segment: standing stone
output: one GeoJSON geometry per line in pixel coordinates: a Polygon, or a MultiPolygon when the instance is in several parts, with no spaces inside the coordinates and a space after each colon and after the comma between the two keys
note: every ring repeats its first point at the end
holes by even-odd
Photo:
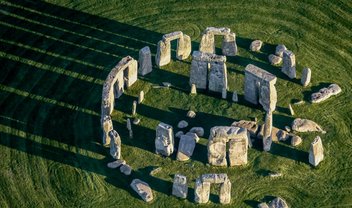
{"type": "Polygon", "coordinates": [[[187,117],[191,118],[195,118],[196,114],[194,111],[191,110],[187,112],[187,117]]]}
{"type": "Polygon", "coordinates": [[[179,174],[175,174],[173,182],[172,193],[172,195],[185,199],[187,197],[188,191],[187,180],[186,176],[179,174]]]}
{"type": "Polygon", "coordinates": [[[270,208],[288,208],[288,206],[286,202],[282,198],[278,197],[277,197],[272,201],[270,202],[269,207],[270,208]]]}
{"type": "Polygon", "coordinates": [[[144,201],[149,202],[153,200],[153,195],[152,190],[148,184],[143,181],[142,181],[138,179],[134,179],[131,183],[130,185],[131,187],[144,201]]]}
{"type": "Polygon", "coordinates": [[[191,93],[189,94],[196,95],[197,93],[196,86],[197,85],[193,84],[191,86],[191,93]]]}
{"type": "Polygon", "coordinates": [[[323,88],[318,91],[320,92],[313,93],[311,96],[311,102],[314,103],[318,103],[323,101],[334,95],[336,95],[340,93],[342,91],[340,87],[336,84],[332,84],[327,88],[323,88]]]}
{"type": "Polygon", "coordinates": [[[295,114],[293,109],[290,103],[289,105],[289,110],[291,115],[293,116],[295,114]]]}
{"type": "Polygon", "coordinates": [[[144,90],[140,91],[138,98],[138,104],[141,104],[143,102],[144,98],[144,91],[142,91],[144,90]]]}
{"type": "Polygon", "coordinates": [[[239,133],[238,131],[236,137],[229,140],[229,160],[230,166],[236,166],[243,165],[247,164],[247,154],[249,142],[250,138],[248,137],[247,130],[245,129],[240,129],[239,133]]]}
{"type": "Polygon", "coordinates": [[[212,62],[210,63],[209,82],[209,87],[208,85],[209,90],[214,92],[218,92],[222,93],[222,92],[224,88],[226,89],[228,88],[227,77],[227,70],[225,62],[212,62]]]}
{"type": "Polygon", "coordinates": [[[324,158],[324,151],[322,141],[320,137],[318,135],[311,144],[310,146],[309,155],[309,163],[313,165],[313,166],[317,166],[324,158]]]}
{"type": "Polygon", "coordinates": [[[267,112],[266,115],[264,127],[263,144],[263,150],[266,151],[270,151],[272,142],[271,131],[272,133],[272,114],[271,112],[267,112]]]}
{"type": "Polygon", "coordinates": [[[111,139],[110,146],[110,155],[115,159],[120,159],[121,157],[121,139],[119,135],[115,130],[111,130],[109,133],[110,141],[111,139]]]}
{"type": "Polygon", "coordinates": [[[282,62],[282,58],[279,56],[275,56],[277,55],[270,54],[268,57],[268,59],[271,65],[278,65],[282,62]]]}
{"type": "Polygon", "coordinates": [[[179,143],[177,156],[177,160],[181,161],[185,161],[189,160],[193,153],[196,143],[196,137],[198,137],[194,134],[195,135],[189,134],[185,134],[187,135],[181,135],[181,138],[179,143]]]}
{"type": "Polygon", "coordinates": [[[127,164],[122,164],[124,165],[120,166],[120,172],[124,174],[125,175],[131,175],[132,170],[131,166],[130,166],[127,164]]]}
{"type": "Polygon", "coordinates": [[[296,77],[296,61],[295,56],[292,51],[286,50],[283,53],[283,65],[281,71],[285,74],[291,79],[297,78],[296,77]]]}
{"type": "Polygon", "coordinates": [[[126,126],[129,132],[129,138],[132,139],[133,137],[133,133],[132,129],[131,120],[128,118],[126,122],[126,126]]]}
{"type": "Polygon", "coordinates": [[[209,53],[214,54],[215,52],[214,35],[215,34],[209,33],[203,33],[200,44],[199,51],[206,53],[209,53]]]}
{"type": "Polygon", "coordinates": [[[169,156],[173,153],[174,149],[174,137],[173,130],[172,126],[169,125],[164,123],[159,123],[159,124],[156,129],[156,135],[155,142],[156,154],[160,154],[164,156],[169,156]]]}
{"type": "Polygon", "coordinates": [[[235,56],[237,54],[237,50],[236,37],[235,33],[230,33],[226,35],[224,35],[224,36],[222,44],[222,51],[223,55],[228,56],[235,56]]]}
{"type": "Polygon", "coordinates": [[[234,102],[238,102],[238,96],[236,91],[233,92],[232,101],[234,102]]]}
{"type": "Polygon", "coordinates": [[[301,84],[305,87],[309,85],[311,78],[311,69],[309,68],[304,68],[302,74],[301,80],[301,84]]]}
{"type": "Polygon", "coordinates": [[[210,182],[202,182],[201,178],[197,178],[195,184],[194,192],[195,202],[198,203],[207,203],[209,201],[210,189],[210,182]]]}
{"type": "Polygon", "coordinates": [[[285,47],[287,46],[280,44],[278,45],[277,46],[275,52],[276,55],[280,57],[283,57],[283,52],[288,49],[285,47]]]}
{"type": "Polygon", "coordinates": [[[250,48],[250,50],[254,52],[256,52],[260,51],[261,48],[263,43],[261,40],[255,40],[251,43],[250,48]]]}
{"type": "Polygon", "coordinates": [[[135,116],[136,115],[137,101],[133,101],[132,108],[132,116],[135,116]]]}
{"type": "Polygon", "coordinates": [[[192,58],[190,74],[190,78],[189,82],[191,86],[192,85],[195,84],[197,89],[205,89],[207,88],[208,70],[208,63],[206,59],[204,57],[203,53],[202,53],[198,51],[194,51],[192,54],[192,58]]]}
{"type": "Polygon", "coordinates": [[[143,47],[145,48],[140,49],[139,53],[139,57],[138,64],[139,64],[138,73],[139,74],[143,76],[151,72],[152,72],[152,63],[151,52],[149,46],[143,47]]]}
{"type": "Polygon", "coordinates": [[[109,133],[112,129],[113,131],[113,126],[112,121],[110,116],[104,116],[102,119],[103,133],[103,145],[108,145],[110,144],[110,140],[109,133]]]}
{"type": "Polygon", "coordinates": [[[157,55],[156,53],[155,60],[156,64],[158,67],[163,66],[167,64],[171,61],[171,46],[170,42],[165,42],[162,40],[160,40],[157,45],[157,55]]]}
{"type": "Polygon", "coordinates": [[[230,180],[227,179],[226,181],[221,184],[220,189],[220,203],[223,204],[229,204],[231,201],[231,184],[230,180]]]}
{"type": "Polygon", "coordinates": [[[224,88],[222,90],[222,99],[226,99],[227,97],[227,90],[228,89],[224,88]]]}

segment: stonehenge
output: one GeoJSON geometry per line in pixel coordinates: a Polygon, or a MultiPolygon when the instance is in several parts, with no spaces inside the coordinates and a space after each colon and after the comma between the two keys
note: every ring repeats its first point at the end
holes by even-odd
{"type": "Polygon", "coordinates": [[[332,84],[328,86],[330,87],[320,89],[319,92],[313,93],[311,96],[311,102],[314,103],[318,103],[326,100],[332,96],[335,95],[339,94],[342,91],[340,87],[336,84],[332,84]]]}
{"type": "Polygon", "coordinates": [[[249,101],[249,102],[254,104],[258,104],[258,100],[263,107],[266,112],[271,112],[275,110],[276,106],[277,98],[277,94],[276,90],[275,85],[277,78],[270,73],[256,66],[250,64],[245,67],[245,79],[244,96],[245,100],[249,101]]]}
{"type": "Polygon", "coordinates": [[[144,98],[144,91],[142,91],[144,90],[140,91],[138,98],[138,104],[141,104],[143,102],[144,98]]]}
{"type": "Polygon", "coordinates": [[[164,123],[159,123],[156,129],[155,148],[156,154],[160,154],[164,156],[169,156],[173,153],[174,149],[174,135],[172,126],[169,125],[164,123]]]}
{"type": "Polygon", "coordinates": [[[231,31],[229,28],[221,27],[223,28],[207,27],[203,33],[202,36],[199,49],[200,52],[215,54],[215,48],[214,37],[215,35],[219,35],[223,36],[222,47],[222,54],[225,56],[234,56],[237,54],[237,50],[236,37],[235,33],[231,33],[231,31]]]}
{"type": "Polygon", "coordinates": [[[134,179],[131,183],[130,185],[133,190],[145,201],[147,202],[151,202],[153,199],[153,195],[152,190],[149,185],[145,182],[139,179],[134,179]]]}
{"type": "Polygon", "coordinates": [[[189,80],[190,85],[195,84],[197,89],[209,89],[210,91],[222,93],[224,88],[227,89],[228,87],[227,79],[226,56],[222,56],[208,53],[204,53],[199,51],[194,51],[192,55],[192,59],[190,75],[190,82],[189,80]]]}
{"type": "Polygon", "coordinates": [[[173,182],[172,192],[172,196],[173,195],[177,197],[185,199],[187,197],[188,191],[187,180],[186,176],[179,174],[175,174],[173,182]]]}
{"type": "Polygon", "coordinates": [[[136,115],[137,103],[137,101],[133,101],[132,108],[132,110],[131,115],[134,116],[136,115]]]}
{"type": "Polygon", "coordinates": [[[268,59],[271,65],[279,65],[282,61],[282,57],[276,55],[270,54],[268,57],[268,59]]]}
{"type": "Polygon", "coordinates": [[[295,56],[292,51],[286,50],[284,50],[283,53],[283,64],[281,70],[284,74],[285,74],[291,79],[297,78],[296,77],[296,63],[295,56]]]}
{"type": "Polygon", "coordinates": [[[318,135],[311,144],[310,146],[309,155],[309,163],[314,166],[317,166],[324,158],[324,151],[322,141],[320,137],[318,135]]]}
{"type": "Polygon", "coordinates": [[[228,155],[230,166],[235,166],[247,164],[247,156],[249,135],[247,133],[247,129],[239,127],[223,126],[216,126],[211,128],[209,137],[208,142],[208,164],[216,166],[227,166],[226,153],[226,144],[229,143],[229,157],[228,155]]]}
{"type": "Polygon", "coordinates": [[[213,184],[220,184],[220,196],[219,196],[221,205],[222,204],[229,204],[231,200],[231,183],[229,179],[228,178],[227,174],[203,174],[202,176],[196,179],[195,188],[194,187],[195,202],[200,204],[209,202],[210,190],[210,185],[213,184]]]}
{"type": "Polygon", "coordinates": [[[171,61],[171,45],[170,41],[177,40],[177,44],[176,57],[177,59],[182,60],[187,59],[191,52],[191,38],[187,35],[183,34],[181,31],[178,31],[163,35],[163,39],[159,41],[157,45],[157,53],[155,59],[156,65],[159,67],[166,65],[171,61]]]}
{"type": "Polygon", "coordinates": [[[197,93],[196,85],[195,84],[191,84],[191,90],[190,94],[194,95],[198,94],[197,93]]]}
{"type": "Polygon", "coordinates": [[[263,126],[264,131],[263,134],[263,150],[266,151],[270,151],[272,142],[272,123],[273,121],[272,116],[272,112],[267,112],[266,115],[265,120],[265,124],[263,126]]]}
{"type": "Polygon", "coordinates": [[[142,75],[143,76],[151,72],[152,72],[152,61],[150,48],[147,46],[141,49],[140,48],[139,55],[138,65],[139,64],[138,70],[138,74],[142,75]]]}

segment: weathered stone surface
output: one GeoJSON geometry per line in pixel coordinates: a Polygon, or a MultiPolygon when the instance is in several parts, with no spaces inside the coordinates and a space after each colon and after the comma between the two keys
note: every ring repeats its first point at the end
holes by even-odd
{"type": "Polygon", "coordinates": [[[208,182],[201,182],[203,181],[199,178],[197,178],[195,184],[194,192],[195,200],[196,203],[207,203],[209,201],[210,189],[210,183],[208,182]]]}
{"type": "Polygon", "coordinates": [[[191,110],[187,112],[187,117],[191,118],[195,118],[196,114],[194,111],[191,110]]]}
{"type": "Polygon", "coordinates": [[[288,208],[288,206],[284,199],[280,198],[281,197],[276,197],[275,199],[270,202],[269,207],[270,208],[288,208]]]}
{"type": "Polygon", "coordinates": [[[201,178],[202,182],[206,182],[218,184],[223,183],[228,180],[228,178],[227,174],[223,173],[219,174],[212,173],[210,174],[205,174],[201,175],[201,178]]]}
{"type": "Polygon", "coordinates": [[[122,164],[124,165],[120,166],[120,172],[124,174],[125,175],[130,175],[132,171],[131,165],[130,167],[128,164],[122,164]]]}
{"type": "Polygon", "coordinates": [[[209,82],[209,87],[208,85],[209,90],[214,92],[218,92],[222,93],[222,92],[224,88],[226,89],[228,88],[227,77],[227,71],[226,64],[223,62],[212,62],[210,63],[209,82]]]}
{"type": "Polygon", "coordinates": [[[143,47],[145,48],[140,49],[139,53],[139,57],[138,64],[139,64],[138,73],[139,74],[143,76],[151,72],[152,72],[152,65],[151,52],[149,46],[143,47]]]}
{"type": "Polygon", "coordinates": [[[313,165],[313,166],[317,166],[324,158],[324,151],[322,141],[320,137],[318,135],[311,144],[310,146],[309,155],[309,163],[313,165]]]}
{"type": "Polygon", "coordinates": [[[198,135],[194,132],[187,132],[186,135],[190,136],[195,139],[196,143],[198,143],[200,139],[199,139],[198,135]]]}
{"type": "Polygon", "coordinates": [[[318,124],[313,121],[306,119],[296,118],[292,123],[292,129],[293,131],[302,132],[311,132],[316,131],[320,132],[325,133],[325,132],[318,124]]]}
{"type": "Polygon", "coordinates": [[[181,138],[179,143],[177,156],[177,160],[181,161],[185,161],[189,160],[193,153],[196,143],[196,139],[194,136],[194,135],[187,134],[185,135],[181,135],[181,138]]]}
{"type": "Polygon", "coordinates": [[[257,123],[258,122],[252,121],[241,120],[237,122],[233,122],[231,125],[231,126],[240,127],[247,129],[247,130],[250,134],[253,138],[254,137],[258,134],[257,133],[259,126],[257,123]]]}
{"type": "Polygon", "coordinates": [[[197,94],[196,85],[194,84],[191,85],[191,90],[190,94],[195,95],[197,94]]]}
{"type": "Polygon", "coordinates": [[[254,104],[258,104],[258,97],[260,103],[267,112],[275,110],[277,99],[277,95],[275,85],[277,78],[270,73],[262,69],[251,64],[248,64],[245,69],[245,80],[244,95],[244,99],[254,104]]]}
{"type": "Polygon", "coordinates": [[[261,40],[253,40],[255,41],[251,42],[250,46],[250,50],[255,52],[260,51],[261,48],[263,43],[261,40]]]}
{"type": "Polygon", "coordinates": [[[319,92],[313,93],[311,96],[311,102],[314,103],[318,103],[323,101],[334,95],[336,95],[340,93],[342,91],[340,87],[336,84],[331,84],[329,87],[320,89],[319,92]]]}
{"type": "Polygon", "coordinates": [[[268,59],[271,65],[278,65],[282,62],[282,58],[279,56],[275,56],[277,55],[270,54],[268,57],[268,59]]]}
{"type": "Polygon", "coordinates": [[[271,138],[272,128],[272,113],[270,112],[271,113],[266,113],[266,115],[264,127],[263,144],[263,150],[266,151],[270,151],[272,142],[272,136],[271,138]]]}
{"type": "Polygon", "coordinates": [[[236,91],[234,91],[232,97],[232,101],[234,102],[238,102],[238,96],[236,91]]]}
{"type": "Polygon", "coordinates": [[[199,49],[199,51],[207,53],[215,53],[214,35],[219,35],[223,36],[222,47],[222,51],[223,55],[228,56],[234,56],[237,54],[237,50],[236,37],[235,33],[231,33],[231,30],[228,28],[223,28],[207,27],[203,33],[199,49]]]}
{"type": "Polygon", "coordinates": [[[134,179],[131,183],[130,185],[131,187],[144,201],[149,202],[153,200],[153,195],[152,190],[149,185],[145,182],[138,179],[134,179]]]}
{"type": "Polygon", "coordinates": [[[188,122],[184,120],[182,120],[178,123],[177,127],[181,129],[186,128],[188,126],[188,122]]]}
{"type": "Polygon", "coordinates": [[[129,138],[132,139],[133,137],[133,132],[132,128],[131,121],[128,117],[126,123],[126,128],[128,129],[129,133],[129,138]]]}
{"type": "Polygon", "coordinates": [[[172,195],[177,196],[175,197],[185,198],[187,197],[188,191],[187,180],[186,176],[179,174],[175,174],[173,182],[172,193],[172,195]]]}
{"type": "Polygon", "coordinates": [[[269,206],[264,202],[259,204],[258,204],[257,208],[269,208],[269,206]]]}
{"type": "Polygon", "coordinates": [[[224,88],[222,90],[222,99],[226,99],[227,97],[227,90],[228,89],[224,88]]]}
{"type": "Polygon", "coordinates": [[[301,83],[304,87],[308,86],[310,82],[311,78],[311,69],[309,68],[304,68],[302,72],[301,83]]]}
{"type": "Polygon", "coordinates": [[[135,118],[133,121],[134,126],[135,125],[138,125],[140,123],[140,119],[139,118],[135,118]]]}
{"type": "Polygon", "coordinates": [[[137,101],[133,101],[132,108],[132,114],[131,112],[132,116],[136,115],[137,101]]]}
{"type": "Polygon", "coordinates": [[[283,52],[288,49],[285,47],[287,46],[280,44],[276,46],[275,54],[280,57],[283,57],[283,52]]]}
{"type": "Polygon", "coordinates": [[[166,156],[170,156],[173,153],[174,149],[174,139],[173,130],[172,126],[169,125],[164,123],[159,123],[159,124],[156,129],[156,136],[155,143],[156,153],[159,154],[166,156]]]}
{"type": "Polygon", "coordinates": [[[297,146],[301,144],[302,142],[302,138],[296,135],[293,135],[291,138],[291,145],[293,146],[297,146]]]}
{"type": "Polygon", "coordinates": [[[112,121],[110,116],[103,116],[101,121],[103,129],[103,141],[102,139],[103,145],[108,145],[110,144],[110,140],[109,133],[112,129],[113,131],[113,126],[112,121]]]}
{"type": "Polygon", "coordinates": [[[182,138],[180,137],[185,134],[184,133],[183,131],[178,131],[175,135],[176,138],[182,138]]]}
{"type": "Polygon", "coordinates": [[[204,136],[204,129],[201,127],[192,127],[189,132],[195,133],[197,136],[202,137],[204,136]]]}
{"type": "Polygon", "coordinates": [[[296,63],[295,56],[292,51],[286,50],[283,53],[283,64],[281,70],[284,74],[285,74],[291,79],[297,78],[296,77],[296,63]]]}
{"type": "Polygon", "coordinates": [[[292,115],[293,116],[295,114],[293,109],[290,103],[288,106],[291,116],[292,115]]]}
{"type": "Polygon", "coordinates": [[[140,91],[138,98],[138,104],[141,104],[143,102],[144,98],[144,91],[142,91],[144,90],[140,91]]]}
{"type": "Polygon", "coordinates": [[[235,56],[237,54],[237,50],[236,37],[235,33],[229,33],[224,36],[222,44],[222,51],[223,55],[228,56],[235,56]]]}
{"type": "Polygon", "coordinates": [[[119,135],[115,130],[111,130],[109,133],[110,141],[110,155],[115,159],[120,159],[121,157],[121,139],[119,135]]]}
{"type": "Polygon", "coordinates": [[[220,203],[223,204],[229,204],[231,201],[231,184],[230,180],[227,180],[221,184],[220,187],[220,194],[219,199],[220,197],[220,203]]]}
{"type": "Polygon", "coordinates": [[[120,167],[122,165],[126,164],[126,161],[124,160],[118,159],[118,160],[111,162],[110,161],[107,165],[108,168],[114,169],[120,167]]]}
{"type": "Polygon", "coordinates": [[[227,166],[226,155],[226,142],[230,142],[229,156],[230,166],[240,164],[246,162],[248,142],[248,137],[247,130],[243,128],[237,127],[219,126],[215,126],[210,131],[210,135],[208,141],[208,163],[212,165],[219,166],[227,166]],[[246,147],[243,146],[246,145],[246,147]]]}

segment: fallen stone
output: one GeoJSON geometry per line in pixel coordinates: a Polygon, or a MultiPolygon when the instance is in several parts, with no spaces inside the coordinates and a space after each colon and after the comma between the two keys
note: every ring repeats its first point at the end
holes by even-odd
{"type": "Polygon", "coordinates": [[[263,203],[258,204],[257,208],[269,208],[269,207],[265,202],[261,202],[263,203]]]}
{"type": "Polygon", "coordinates": [[[190,134],[185,134],[187,135],[182,135],[179,143],[177,156],[177,160],[181,161],[185,161],[189,160],[193,153],[196,143],[196,138],[194,137],[198,137],[194,134],[192,135],[190,134]]]}
{"type": "Polygon", "coordinates": [[[121,157],[121,139],[119,135],[116,130],[112,130],[109,132],[110,142],[110,155],[115,159],[120,159],[121,157]]]}
{"type": "Polygon", "coordinates": [[[196,114],[194,111],[191,110],[187,112],[187,117],[191,118],[195,118],[196,114]]]}
{"type": "Polygon", "coordinates": [[[130,167],[128,164],[123,164],[120,168],[120,172],[124,174],[125,175],[130,175],[132,171],[131,165],[130,167]]]}
{"type": "Polygon", "coordinates": [[[187,197],[188,191],[187,180],[186,176],[179,174],[175,174],[173,182],[172,193],[172,195],[177,196],[175,197],[185,198],[187,197]]]}
{"type": "Polygon", "coordinates": [[[130,130],[132,129],[131,122],[130,118],[127,118],[126,123],[126,127],[129,131],[130,130]]]}
{"type": "MultiPolygon", "coordinates": [[[[272,129],[271,136],[271,140],[275,142],[281,141],[285,141],[290,138],[290,136],[288,132],[284,130],[282,130],[273,126],[272,129]]],[[[266,125],[262,125],[256,137],[258,139],[263,139],[264,131],[264,126],[266,125]]]]}
{"type": "Polygon", "coordinates": [[[282,198],[278,197],[275,198],[275,199],[270,202],[269,207],[270,208],[288,208],[288,206],[286,202],[282,198]]]}
{"type": "Polygon", "coordinates": [[[302,142],[302,138],[296,135],[293,135],[291,138],[291,145],[293,146],[297,146],[301,144],[302,142]]]}
{"type": "Polygon", "coordinates": [[[293,109],[290,103],[288,106],[291,116],[292,115],[293,116],[295,114],[293,109]]]}
{"type": "Polygon", "coordinates": [[[133,121],[134,126],[135,125],[138,125],[140,123],[140,119],[139,118],[135,118],[133,121]]]}
{"type": "Polygon", "coordinates": [[[141,104],[143,102],[144,98],[144,91],[140,91],[138,98],[138,104],[141,104]]]}
{"type": "Polygon", "coordinates": [[[311,102],[314,103],[318,103],[328,99],[329,98],[334,95],[340,94],[342,90],[341,89],[337,84],[332,84],[327,88],[323,88],[318,91],[320,92],[313,93],[311,96],[311,102]]]}
{"type": "Polygon", "coordinates": [[[175,135],[176,138],[180,138],[183,134],[184,136],[184,132],[182,131],[178,131],[175,135]]]}
{"type": "Polygon", "coordinates": [[[196,95],[197,93],[196,86],[197,85],[193,84],[191,86],[191,93],[189,94],[193,95],[196,95]]]}
{"type": "Polygon", "coordinates": [[[232,101],[234,102],[238,102],[238,96],[236,91],[233,92],[232,101]]]}
{"type": "Polygon", "coordinates": [[[115,169],[121,166],[122,165],[126,164],[126,161],[124,160],[118,159],[118,160],[111,162],[110,161],[107,165],[108,168],[115,169]]]}
{"type": "Polygon", "coordinates": [[[272,178],[280,177],[283,175],[280,173],[272,172],[267,175],[272,178]]]}
{"type": "Polygon", "coordinates": [[[162,84],[163,86],[168,88],[171,87],[171,83],[167,82],[162,82],[162,84]]]}
{"type": "Polygon", "coordinates": [[[150,173],[149,175],[153,176],[160,172],[162,169],[162,167],[157,167],[159,168],[154,168],[150,173]]]}
{"type": "Polygon", "coordinates": [[[149,185],[145,182],[138,179],[134,179],[131,183],[130,185],[135,192],[137,192],[137,193],[144,201],[149,202],[153,200],[153,195],[152,190],[149,185]]]}
{"type": "Polygon", "coordinates": [[[181,129],[186,128],[188,126],[188,122],[184,120],[182,120],[178,123],[177,127],[181,129]]]}
{"type": "Polygon", "coordinates": [[[304,87],[308,86],[310,82],[311,78],[311,69],[309,68],[304,68],[302,72],[301,83],[304,87]]]}
{"type": "Polygon", "coordinates": [[[282,62],[282,58],[279,56],[275,56],[277,55],[270,54],[268,57],[268,59],[271,65],[278,65],[282,62]]]}
{"type": "Polygon", "coordinates": [[[284,56],[283,55],[283,52],[288,49],[285,47],[287,46],[280,44],[276,46],[275,54],[280,57],[284,56]]]}
{"type": "Polygon", "coordinates": [[[322,142],[320,137],[318,135],[311,144],[310,146],[309,155],[309,163],[313,165],[313,166],[317,166],[324,158],[324,151],[322,142]]]}
{"type": "Polygon", "coordinates": [[[318,124],[313,121],[306,119],[297,118],[293,121],[292,125],[292,129],[293,131],[302,132],[313,132],[315,131],[323,133],[323,134],[326,133],[318,124]]]}
{"type": "Polygon", "coordinates": [[[230,180],[227,179],[227,180],[220,185],[220,194],[219,199],[220,197],[220,203],[223,204],[229,204],[231,200],[231,184],[230,180]]]}
{"type": "Polygon", "coordinates": [[[254,40],[251,44],[250,46],[250,50],[255,52],[260,51],[261,48],[263,43],[261,40],[254,40]]]}
{"type": "Polygon", "coordinates": [[[287,126],[285,126],[285,130],[288,132],[291,132],[291,127],[287,126]]]}
{"type": "Polygon", "coordinates": [[[187,132],[186,135],[188,135],[194,138],[196,142],[197,143],[198,143],[200,139],[199,138],[197,134],[193,132],[187,132]]]}
{"type": "Polygon", "coordinates": [[[195,133],[197,136],[202,137],[204,136],[204,129],[201,127],[194,127],[192,128],[191,128],[189,132],[195,133]]]}

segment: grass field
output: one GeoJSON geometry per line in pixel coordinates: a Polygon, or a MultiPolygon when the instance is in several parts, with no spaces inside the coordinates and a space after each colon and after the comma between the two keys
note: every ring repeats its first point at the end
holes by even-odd
{"type": "MultiPolygon", "coordinates": [[[[275,196],[282,196],[291,207],[352,207],[352,42],[352,2],[347,0],[331,1],[308,0],[304,1],[285,0],[221,1],[165,1],[159,0],[139,1],[72,1],[66,0],[38,1],[1,1],[0,8],[0,153],[0,207],[148,207],[129,186],[132,179],[139,178],[149,183],[154,191],[154,200],[150,205],[157,207],[194,207],[194,179],[204,173],[227,173],[232,183],[232,207],[255,207],[259,202],[269,201],[275,196]],[[222,100],[219,95],[211,95],[205,92],[190,97],[188,81],[191,58],[181,62],[175,59],[175,49],[172,53],[173,61],[162,69],[155,68],[152,73],[139,79],[118,101],[113,113],[114,127],[120,134],[122,141],[122,157],[135,169],[131,176],[125,176],[117,170],[107,169],[106,164],[112,161],[108,149],[101,145],[100,108],[102,85],[111,68],[124,56],[129,55],[138,60],[138,50],[148,45],[155,56],[157,43],[165,33],[181,30],[192,38],[192,50],[198,50],[201,33],[207,26],[228,27],[236,33],[239,55],[235,57],[228,57],[227,65],[230,91],[236,90],[239,94],[240,103],[233,103],[229,100],[222,100]],[[316,121],[328,132],[323,135],[312,133],[299,134],[304,139],[303,144],[295,148],[286,143],[274,143],[270,152],[263,152],[258,145],[248,151],[249,163],[245,167],[221,168],[207,166],[207,141],[210,127],[217,125],[230,125],[234,120],[258,118],[263,123],[264,113],[260,106],[250,105],[243,100],[244,68],[249,62],[277,75],[278,104],[274,117],[274,126],[281,128],[291,123],[294,117],[289,114],[288,104],[302,99],[308,101],[311,93],[332,83],[338,83],[344,92],[320,104],[294,105],[295,117],[307,118],[316,121]],[[189,121],[191,126],[203,126],[206,133],[197,146],[191,160],[187,162],[176,161],[175,154],[169,158],[162,158],[154,153],[155,128],[160,120],[176,127],[179,120],[186,119],[186,112],[190,109],[197,111],[197,117],[189,121]],[[298,80],[290,80],[267,61],[267,56],[274,52],[276,44],[284,44],[296,54],[298,77],[305,66],[312,68],[312,81],[309,87],[303,88],[298,80]],[[310,144],[317,134],[321,136],[325,149],[325,159],[316,169],[308,164],[308,152],[310,144]],[[182,200],[171,196],[172,180],[175,173],[182,173],[188,177],[189,191],[188,199],[182,200]],[[146,100],[136,108],[141,124],[133,127],[135,138],[129,139],[125,124],[140,90],[144,90],[146,100]],[[265,41],[261,53],[248,52],[249,43],[256,38],[265,41]],[[172,82],[173,87],[169,89],[152,88],[164,81],[172,82]],[[277,178],[266,177],[268,171],[280,171],[284,176],[277,178]],[[162,167],[162,171],[154,176],[148,174],[155,167],[162,167]]],[[[209,204],[203,206],[220,206],[218,196],[218,186],[212,186],[209,204]]],[[[217,38],[217,47],[221,46],[221,38],[217,38]]]]}

